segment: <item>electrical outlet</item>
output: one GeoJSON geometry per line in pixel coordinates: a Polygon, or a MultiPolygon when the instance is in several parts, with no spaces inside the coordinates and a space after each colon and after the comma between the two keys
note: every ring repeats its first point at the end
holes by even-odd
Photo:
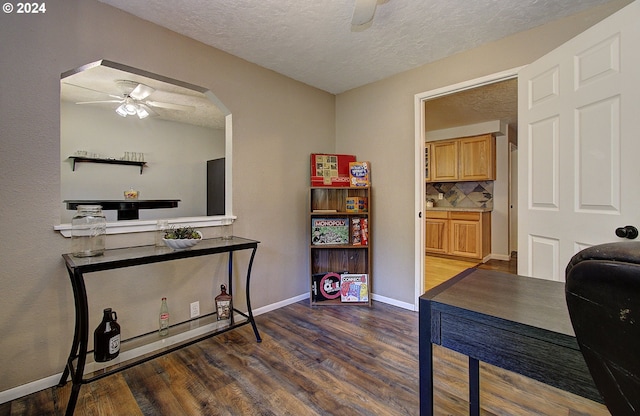
{"type": "Polygon", "coordinates": [[[197,301],[190,304],[190,317],[193,318],[198,317],[200,314],[199,301],[197,301]]]}
{"type": "Polygon", "coordinates": [[[444,195],[443,193],[438,193],[438,199],[441,200],[443,199],[444,195]]]}

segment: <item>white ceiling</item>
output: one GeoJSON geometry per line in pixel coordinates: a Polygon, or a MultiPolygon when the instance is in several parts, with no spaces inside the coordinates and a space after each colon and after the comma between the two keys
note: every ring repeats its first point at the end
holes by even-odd
{"type": "Polygon", "coordinates": [[[351,27],[354,0],[175,0],[169,1],[147,0],[98,0],[269,69],[333,94],[337,94],[484,44],[602,4],[609,0],[379,0],[373,21],[361,27],[351,27]]]}

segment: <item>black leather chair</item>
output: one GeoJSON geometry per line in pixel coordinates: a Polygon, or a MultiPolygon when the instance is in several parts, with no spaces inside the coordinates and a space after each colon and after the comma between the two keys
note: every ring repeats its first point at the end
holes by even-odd
{"type": "Polygon", "coordinates": [[[579,346],[595,383],[612,415],[640,415],[640,242],[631,241],[593,246],[578,253],[572,258],[566,269],[566,300],[571,320],[579,346]]]}

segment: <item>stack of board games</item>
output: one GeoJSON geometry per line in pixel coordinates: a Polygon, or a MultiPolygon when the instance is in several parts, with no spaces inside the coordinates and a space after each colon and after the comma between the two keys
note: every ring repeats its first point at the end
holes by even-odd
{"type": "Polygon", "coordinates": [[[363,217],[352,217],[351,220],[351,244],[355,246],[364,246],[368,245],[368,236],[369,232],[368,227],[368,219],[363,217]]]}

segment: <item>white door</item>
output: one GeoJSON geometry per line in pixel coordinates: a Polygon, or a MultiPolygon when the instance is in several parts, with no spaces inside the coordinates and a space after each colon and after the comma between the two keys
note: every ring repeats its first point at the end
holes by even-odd
{"type": "Polygon", "coordinates": [[[510,173],[509,186],[509,255],[514,252],[517,252],[518,248],[517,244],[518,240],[518,219],[517,215],[518,211],[518,188],[517,184],[518,174],[518,156],[517,147],[514,143],[509,143],[509,169],[510,173]]]}
{"type": "Polygon", "coordinates": [[[564,281],[565,268],[573,254],[591,245],[624,240],[615,235],[616,228],[628,225],[640,226],[640,2],[636,1],[520,71],[519,78],[519,144],[518,274],[560,281],[564,281]]]}

